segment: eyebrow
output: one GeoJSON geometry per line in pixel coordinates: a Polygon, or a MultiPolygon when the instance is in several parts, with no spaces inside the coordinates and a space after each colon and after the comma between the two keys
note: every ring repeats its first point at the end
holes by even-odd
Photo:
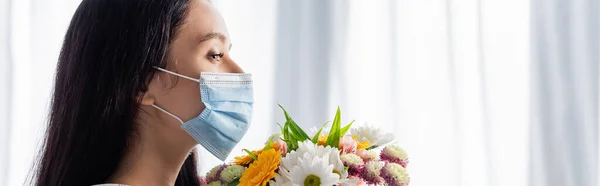
{"type": "Polygon", "coordinates": [[[226,40],[226,36],[220,33],[218,33],[212,32],[214,33],[210,33],[205,35],[201,37],[199,42],[203,42],[208,40],[217,38],[223,40],[223,41],[226,40]]]}
{"type": "MultiPolygon", "coordinates": [[[[224,34],[215,32],[213,32],[208,34],[207,34],[201,37],[199,41],[199,43],[205,42],[205,41],[217,38],[218,39],[225,43],[228,39],[224,34]]],[[[231,48],[233,46],[230,44],[229,48],[231,48]]]]}

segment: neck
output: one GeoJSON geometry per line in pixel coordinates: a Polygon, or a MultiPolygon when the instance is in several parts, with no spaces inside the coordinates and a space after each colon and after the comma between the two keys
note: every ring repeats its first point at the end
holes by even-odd
{"type": "Polygon", "coordinates": [[[163,186],[168,185],[174,185],[180,170],[182,166],[195,144],[186,143],[173,136],[165,132],[168,129],[159,128],[164,125],[157,124],[149,125],[143,124],[146,126],[156,126],[156,128],[147,128],[141,127],[138,135],[127,152],[113,178],[109,179],[109,183],[116,183],[130,185],[146,185],[150,186],[157,185],[163,186]]]}

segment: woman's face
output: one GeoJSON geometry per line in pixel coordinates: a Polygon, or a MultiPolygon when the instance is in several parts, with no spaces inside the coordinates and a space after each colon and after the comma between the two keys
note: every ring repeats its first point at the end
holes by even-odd
{"type": "MultiPolygon", "coordinates": [[[[193,78],[200,79],[200,72],[216,72],[243,73],[242,69],[233,61],[229,55],[229,51],[231,48],[231,43],[227,29],[221,16],[209,1],[203,0],[192,0],[189,6],[187,16],[169,48],[169,57],[167,70],[193,78]]],[[[196,117],[203,111],[204,105],[201,101],[199,83],[162,72],[158,70],[156,75],[152,81],[149,90],[144,97],[143,105],[149,105],[154,104],[174,114],[185,122],[196,117]]],[[[170,124],[176,123],[179,127],[178,121],[167,115],[161,112],[150,112],[157,114],[161,121],[170,124]]]]}

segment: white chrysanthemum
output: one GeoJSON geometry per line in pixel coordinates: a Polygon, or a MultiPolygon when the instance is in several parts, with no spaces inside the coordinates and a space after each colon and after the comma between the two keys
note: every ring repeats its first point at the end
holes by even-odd
{"type": "Polygon", "coordinates": [[[393,163],[388,163],[388,164],[384,166],[383,170],[381,171],[381,175],[388,184],[388,185],[393,186],[407,186],[410,182],[410,178],[405,168],[399,164],[393,163]]]}
{"type": "Polygon", "coordinates": [[[385,147],[382,152],[383,153],[385,153],[393,157],[401,159],[408,159],[408,156],[405,150],[396,145],[391,145],[386,147],[385,147]]]}
{"type": "Polygon", "coordinates": [[[388,162],[396,163],[401,165],[405,168],[406,168],[409,161],[408,160],[408,156],[406,152],[401,148],[395,145],[389,145],[384,148],[380,154],[381,160],[388,162]]]}
{"type": "Polygon", "coordinates": [[[369,184],[376,184],[374,185],[380,184],[384,182],[384,179],[379,175],[381,175],[381,171],[385,164],[385,163],[377,161],[370,161],[366,163],[365,164],[365,174],[362,176],[365,181],[369,184]]]}
{"type": "Polygon", "coordinates": [[[222,183],[221,182],[217,180],[218,181],[214,181],[208,184],[207,186],[222,186],[222,183]]]}
{"type": "Polygon", "coordinates": [[[344,179],[340,180],[340,182],[341,186],[357,186],[360,182],[359,180],[351,179],[344,179]]]}
{"type": "Polygon", "coordinates": [[[298,160],[298,165],[293,168],[290,172],[291,176],[291,181],[293,185],[316,186],[320,186],[322,185],[327,186],[334,185],[339,183],[339,176],[333,172],[333,165],[329,164],[328,159],[317,156],[312,156],[309,154],[303,154],[305,155],[298,160]]]}
{"type": "Polygon", "coordinates": [[[343,162],[342,162],[339,154],[339,150],[335,148],[331,148],[335,150],[336,151],[330,151],[329,154],[329,163],[334,166],[334,167],[333,171],[340,176],[339,179],[344,179],[348,178],[348,172],[345,168],[343,162]]]}
{"type": "Polygon", "coordinates": [[[357,155],[355,154],[344,154],[339,158],[343,161],[342,162],[346,163],[346,165],[351,166],[360,166],[364,164],[363,159],[357,155]]]}
{"type": "Polygon", "coordinates": [[[232,182],[234,180],[241,177],[242,174],[245,169],[245,167],[238,165],[232,165],[227,167],[221,171],[221,177],[220,175],[221,180],[227,184],[232,182]]]}
{"type": "Polygon", "coordinates": [[[298,143],[298,149],[289,153],[282,159],[282,166],[288,170],[294,169],[293,168],[298,165],[298,159],[306,154],[313,156],[318,156],[327,159],[329,164],[333,165],[334,168],[333,171],[340,176],[340,179],[344,179],[348,177],[348,171],[344,169],[344,165],[340,158],[339,151],[338,149],[329,146],[325,147],[314,144],[310,140],[306,140],[306,141],[298,143]]]}
{"type": "Polygon", "coordinates": [[[380,159],[379,154],[378,152],[374,151],[373,152],[372,150],[367,152],[369,155],[371,159],[368,160],[378,160],[380,159]]]}
{"type": "MultiPolygon", "coordinates": [[[[318,131],[320,128],[321,127],[317,127],[313,126],[314,127],[309,128],[306,132],[308,136],[312,138],[318,131]]],[[[328,135],[330,131],[331,127],[331,122],[330,122],[324,126],[320,134],[321,136],[324,135],[328,135]]]]}
{"type": "Polygon", "coordinates": [[[207,177],[211,178],[209,177],[215,178],[217,177],[222,165],[218,165],[214,167],[208,172],[206,177],[207,177]]]}
{"type": "Polygon", "coordinates": [[[314,127],[310,127],[306,132],[308,136],[312,138],[315,134],[316,136],[317,131],[318,133],[319,128],[317,128],[313,126],[314,127]]]}
{"type": "Polygon", "coordinates": [[[385,164],[383,162],[375,161],[370,161],[366,163],[365,166],[367,173],[368,174],[372,174],[374,176],[379,176],[380,174],[381,169],[383,168],[385,164]]]}
{"type": "Polygon", "coordinates": [[[384,133],[384,131],[380,130],[380,128],[372,126],[365,124],[365,125],[350,129],[350,135],[355,136],[357,136],[357,140],[360,142],[368,141],[369,142],[371,146],[381,146],[386,144],[392,141],[394,138],[393,134],[389,133],[384,133]]]}
{"type": "Polygon", "coordinates": [[[206,177],[206,181],[209,183],[220,179],[220,174],[223,169],[227,167],[227,165],[223,165],[225,164],[221,165],[218,165],[214,167],[207,173],[206,177]]]}
{"type": "Polygon", "coordinates": [[[281,166],[279,166],[278,175],[277,173],[274,179],[269,181],[269,186],[293,186],[291,180],[291,176],[288,170],[281,166]]]}

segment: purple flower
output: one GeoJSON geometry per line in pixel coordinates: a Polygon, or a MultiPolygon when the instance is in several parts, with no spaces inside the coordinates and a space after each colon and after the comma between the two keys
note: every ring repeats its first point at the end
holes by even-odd
{"type": "Polygon", "coordinates": [[[363,179],[369,184],[383,184],[385,180],[379,175],[381,175],[381,171],[385,163],[380,161],[370,161],[365,164],[363,174],[360,175],[362,179],[363,179]]]}
{"type": "Polygon", "coordinates": [[[207,183],[211,183],[211,182],[220,180],[220,175],[223,169],[224,169],[229,166],[225,164],[221,165],[219,165],[214,167],[207,173],[206,180],[207,183]]]}
{"type": "Polygon", "coordinates": [[[382,151],[380,155],[380,159],[384,161],[392,163],[396,163],[400,165],[405,169],[408,163],[408,157],[406,152],[401,148],[395,145],[389,145],[391,146],[386,146],[382,151]]]}
{"type": "Polygon", "coordinates": [[[385,180],[388,185],[389,186],[406,186],[410,183],[410,178],[405,168],[402,166],[398,164],[394,163],[387,163],[383,168],[381,171],[381,177],[385,180]]]}
{"type": "Polygon", "coordinates": [[[362,159],[362,158],[355,154],[344,154],[340,156],[340,158],[345,166],[348,167],[348,174],[351,176],[358,176],[363,173],[364,169],[364,163],[362,159]]]}

